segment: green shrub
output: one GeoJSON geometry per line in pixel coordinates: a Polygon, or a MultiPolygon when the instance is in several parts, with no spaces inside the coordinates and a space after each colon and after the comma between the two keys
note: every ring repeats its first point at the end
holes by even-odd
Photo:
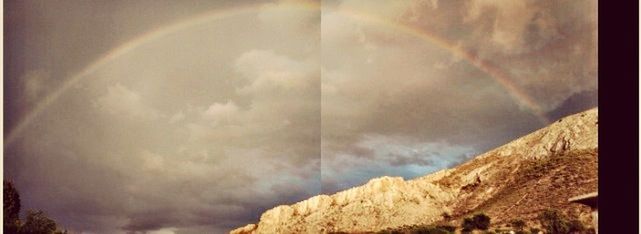
{"type": "Polygon", "coordinates": [[[510,226],[516,230],[516,231],[520,231],[524,230],[524,229],[526,225],[525,221],[524,221],[520,219],[517,219],[510,221],[510,226]]]}
{"type": "Polygon", "coordinates": [[[570,229],[569,223],[564,215],[560,211],[552,209],[548,209],[539,215],[539,219],[546,233],[564,234],[569,233],[570,229]]]}
{"type": "MultiPolygon", "coordinates": [[[[557,210],[549,209],[540,214],[539,218],[544,229],[548,233],[568,234],[573,233],[586,233],[587,229],[580,220],[575,219],[570,221],[564,214],[557,210]]],[[[535,233],[533,229],[532,233],[535,233]]]]}
{"type": "Polygon", "coordinates": [[[452,233],[447,230],[441,228],[435,227],[419,227],[414,229],[410,232],[413,234],[449,234],[452,233]]]}
{"type": "Polygon", "coordinates": [[[462,228],[464,232],[465,231],[469,232],[475,229],[475,224],[473,219],[468,217],[469,218],[464,218],[464,219],[461,225],[461,229],[462,228]]]}
{"type": "Polygon", "coordinates": [[[382,230],[375,233],[378,234],[402,234],[405,233],[399,230],[382,230]]]}
{"type": "Polygon", "coordinates": [[[441,229],[448,231],[449,232],[454,232],[456,231],[456,227],[451,225],[440,225],[438,226],[435,227],[441,229]]]}
{"type": "Polygon", "coordinates": [[[464,233],[473,231],[474,230],[486,230],[489,228],[491,219],[490,218],[490,217],[482,213],[478,214],[477,214],[472,217],[464,218],[463,222],[461,225],[462,230],[464,233]]]}
{"type": "Polygon", "coordinates": [[[473,216],[473,221],[476,229],[482,230],[486,230],[489,228],[490,224],[490,217],[482,213],[481,214],[477,214],[473,216]]]}
{"type": "Polygon", "coordinates": [[[575,219],[571,221],[570,221],[568,225],[569,227],[569,233],[582,233],[586,232],[586,228],[580,220],[575,219]]]}

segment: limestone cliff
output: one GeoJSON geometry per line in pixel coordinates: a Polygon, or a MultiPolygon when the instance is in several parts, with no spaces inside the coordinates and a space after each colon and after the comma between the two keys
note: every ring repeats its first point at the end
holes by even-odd
{"type": "Polygon", "coordinates": [[[504,223],[514,218],[532,221],[543,208],[557,208],[576,218],[589,219],[589,209],[568,203],[567,198],[597,190],[598,110],[594,109],[588,111],[563,118],[544,128],[490,151],[454,168],[440,171],[426,176],[406,181],[399,177],[384,177],[373,179],[364,185],[330,195],[319,195],[292,205],[282,205],[267,211],[262,215],[258,224],[252,224],[234,230],[230,233],[317,233],[340,232],[369,232],[404,226],[444,223],[455,225],[463,216],[482,211],[492,217],[494,223],[504,223]]]}

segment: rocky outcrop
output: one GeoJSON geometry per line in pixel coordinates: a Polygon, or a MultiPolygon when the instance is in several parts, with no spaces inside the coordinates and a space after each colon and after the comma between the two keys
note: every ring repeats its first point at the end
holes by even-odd
{"type": "Polygon", "coordinates": [[[255,224],[249,224],[245,226],[231,231],[230,234],[235,234],[252,233],[256,231],[257,225],[255,224]]]}
{"type": "Polygon", "coordinates": [[[566,203],[568,197],[597,190],[597,133],[598,117],[597,108],[556,121],[549,126],[490,151],[454,168],[440,171],[426,176],[406,181],[399,177],[384,177],[373,179],[364,185],[330,195],[319,195],[292,205],[281,205],[265,212],[257,225],[251,224],[235,230],[230,233],[317,233],[340,232],[369,232],[404,226],[443,223],[456,225],[457,220],[472,213],[481,211],[490,215],[495,223],[506,222],[514,217],[532,221],[543,208],[560,208],[573,217],[589,219],[589,209],[566,203]]]}

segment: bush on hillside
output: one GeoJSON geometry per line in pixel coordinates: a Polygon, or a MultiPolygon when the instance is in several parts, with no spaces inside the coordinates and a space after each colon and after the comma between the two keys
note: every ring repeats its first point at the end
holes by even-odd
{"type": "Polygon", "coordinates": [[[478,214],[477,214],[472,217],[464,218],[463,222],[461,226],[463,230],[463,232],[470,232],[474,230],[486,230],[489,228],[491,220],[490,217],[482,213],[478,214]]]}
{"type": "Polygon", "coordinates": [[[525,221],[524,221],[520,219],[517,219],[510,221],[510,226],[516,230],[517,231],[523,231],[526,225],[525,221]]]}
{"type": "Polygon", "coordinates": [[[548,233],[566,233],[570,230],[565,219],[565,216],[557,210],[549,209],[539,215],[539,219],[544,229],[548,233]]]}
{"type": "Polygon", "coordinates": [[[451,225],[438,225],[440,226],[436,226],[436,228],[442,229],[452,233],[456,231],[456,227],[451,225]]]}
{"type": "Polygon", "coordinates": [[[449,234],[452,233],[448,231],[440,228],[432,227],[420,227],[411,231],[412,234],[449,234]]]}
{"type": "Polygon", "coordinates": [[[561,212],[559,210],[549,209],[539,215],[539,219],[546,233],[571,234],[580,233],[584,233],[588,232],[588,230],[581,221],[576,219],[570,220],[561,212]]]}
{"type": "Polygon", "coordinates": [[[482,213],[481,214],[477,214],[473,216],[473,220],[475,228],[481,230],[486,230],[489,228],[490,224],[490,217],[482,213]]]}
{"type": "Polygon", "coordinates": [[[586,228],[580,220],[574,219],[575,220],[571,220],[568,225],[569,227],[569,233],[584,233],[588,230],[586,228]]]}
{"type": "Polygon", "coordinates": [[[464,233],[466,232],[470,232],[475,229],[474,219],[473,221],[473,219],[468,217],[469,218],[464,218],[463,223],[462,221],[461,227],[464,233]]]}

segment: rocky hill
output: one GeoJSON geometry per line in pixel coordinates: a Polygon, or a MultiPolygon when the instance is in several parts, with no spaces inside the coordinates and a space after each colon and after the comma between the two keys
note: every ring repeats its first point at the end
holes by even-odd
{"type": "Polygon", "coordinates": [[[598,142],[597,138],[598,120],[598,109],[593,109],[558,120],[549,126],[490,151],[454,168],[444,170],[422,177],[406,181],[399,177],[384,177],[373,179],[364,185],[330,195],[319,195],[292,205],[282,205],[267,211],[262,215],[259,224],[250,224],[232,231],[231,233],[320,233],[337,232],[360,233],[411,226],[433,224],[443,224],[458,225],[461,218],[481,211],[490,216],[494,225],[500,225],[516,218],[535,223],[535,217],[547,207],[561,210],[571,217],[584,220],[587,225],[591,220],[588,208],[566,202],[568,198],[597,190],[598,142]]]}

